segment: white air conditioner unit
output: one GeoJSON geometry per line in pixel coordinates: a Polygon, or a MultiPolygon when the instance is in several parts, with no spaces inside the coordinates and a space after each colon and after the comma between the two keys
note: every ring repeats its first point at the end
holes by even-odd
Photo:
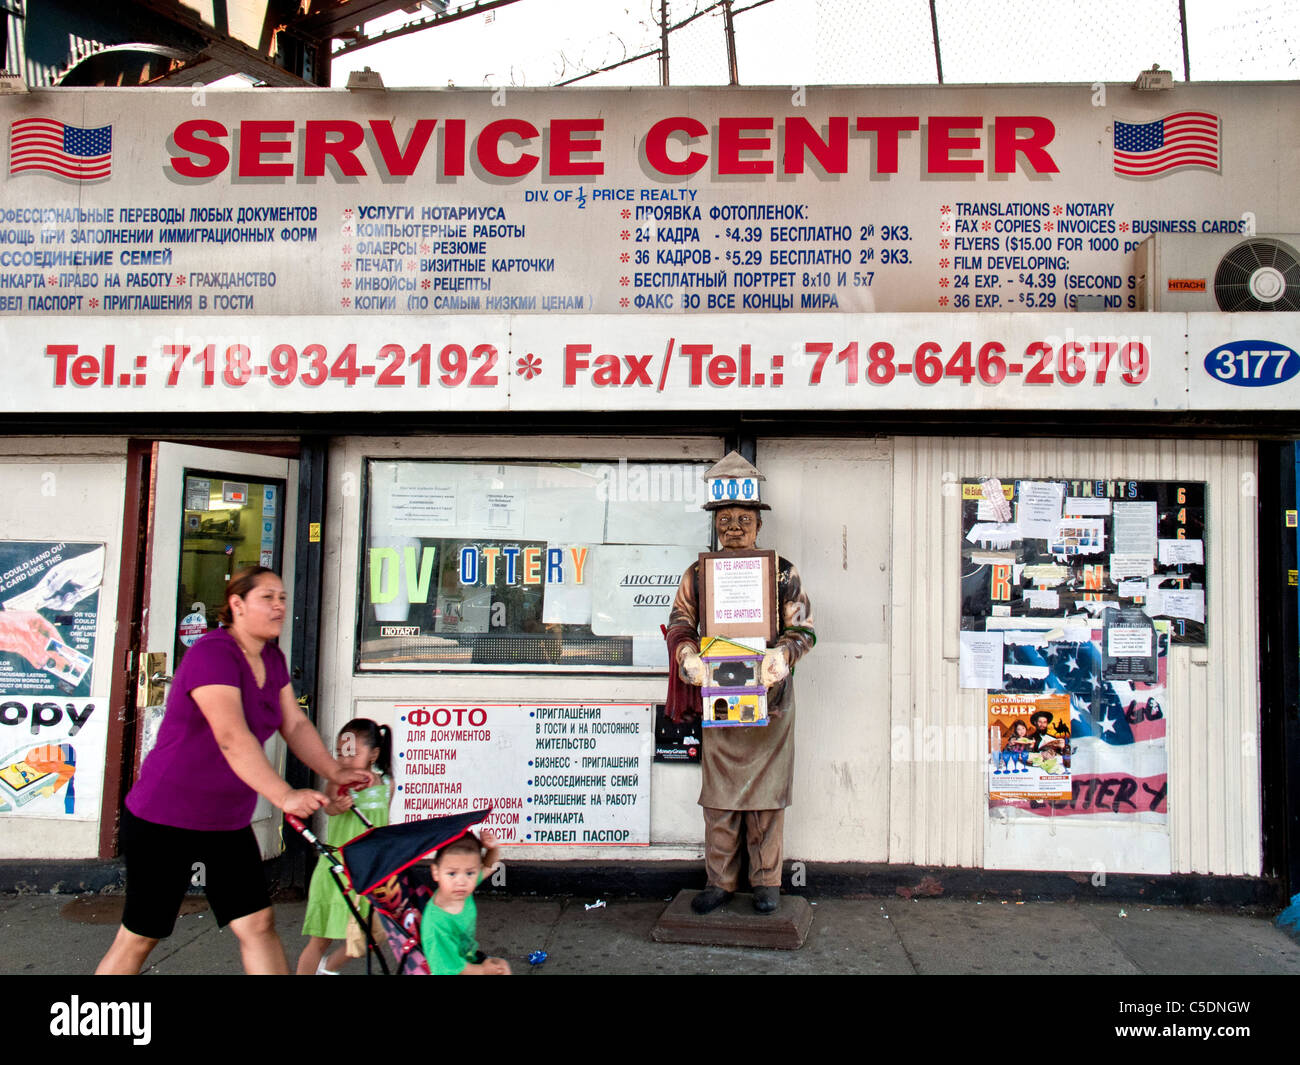
{"type": "Polygon", "coordinates": [[[1158,311],[1300,311],[1300,234],[1261,234],[1256,236],[1205,234],[1160,234],[1148,238],[1135,250],[1135,273],[1141,295],[1140,309],[1158,311]]]}

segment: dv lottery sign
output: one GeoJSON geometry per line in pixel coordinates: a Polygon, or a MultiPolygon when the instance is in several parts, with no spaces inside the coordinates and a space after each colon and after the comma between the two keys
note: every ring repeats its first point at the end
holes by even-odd
{"type": "Polygon", "coordinates": [[[375,709],[394,714],[394,766],[398,791],[393,820],[412,821],[492,806],[483,827],[492,829],[502,844],[522,846],[571,846],[648,845],[650,820],[649,786],[653,749],[653,712],[650,703],[590,702],[443,704],[431,703],[390,704],[375,709]]]}
{"type": "Polygon", "coordinates": [[[0,315],[331,314],[335,315],[810,311],[903,312],[1070,310],[1082,295],[1100,296],[1107,311],[1137,309],[1133,250],[1151,233],[1249,234],[1300,231],[1300,213],[1277,176],[1300,165],[1300,85],[1180,85],[1176,93],[1137,93],[1124,86],[853,88],[670,90],[645,93],[599,90],[312,91],[58,90],[2,98],[10,148],[0,185],[0,315]],[[35,120],[95,149],[95,159],[33,166],[21,139],[35,120]],[[1189,128],[1196,150],[1177,148],[1189,128]]]}

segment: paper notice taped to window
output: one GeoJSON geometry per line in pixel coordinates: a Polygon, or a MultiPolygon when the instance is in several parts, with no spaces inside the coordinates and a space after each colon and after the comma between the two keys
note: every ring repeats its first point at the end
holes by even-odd
{"type": "Polygon", "coordinates": [[[968,542],[979,544],[983,548],[1005,549],[1023,538],[1019,525],[1015,523],[1001,522],[997,523],[976,523],[967,535],[968,542]]]}
{"type": "Polygon", "coordinates": [[[977,688],[999,690],[1003,687],[1003,668],[1004,646],[1003,635],[999,632],[962,631],[960,635],[959,684],[961,688],[977,688]]]}
{"type": "Polygon", "coordinates": [[[1011,508],[1003,487],[997,478],[990,477],[981,482],[981,489],[987,502],[991,505],[994,514],[999,522],[1009,522],[1011,518],[1011,508]]]}
{"type": "Polygon", "coordinates": [[[1056,482],[1020,482],[1016,517],[1025,538],[1047,539],[1052,536],[1061,517],[1064,494],[1063,486],[1056,482]]]}
{"type": "Polygon", "coordinates": [[[1201,622],[1205,621],[1204,600],[1204,593],[1201,589],[1188,591],[1161,589],[1162,605],[1161,614],[1168,617],[1179,617],[1201,622]]]}
{"type": "Polygon", "coordinates": [[[1106,516],[1111,514],[1111,499],[1103,497],[1067,497],[1064,506],[1064,516],[1106,516]]]}
{"type": "Polygon", "coordinates": [[[1022,594],[1024,599],[1030,608],[1042,610],[1059,610],[1059,593],[1053,589],[1025,589],[1022,594]]]}
{"type": "Polygon", "coordinates": [[[1113,507],[1113,542],[1116,553],[1155,557],[1157,549],[1157,530],[1158,506],[1156,502],[1116,502],[1113,507]]]}
{"type": "Polygon", "coordinates": [[[1150,555],[1136,555],[1117,553],[1110,555],[1110,579],[1117,581],[1128,578],[1146,578],[1154,574],[1154,558],[1150,555]]]}
{"type": "Polygon", "coordinates": [[[1198,539],[1194,540],[1180,539],[1159,539],[1158,560],[1162,566],[1179,565],[1200,565],[1204,563],[1203,541],[1198,539]]]}

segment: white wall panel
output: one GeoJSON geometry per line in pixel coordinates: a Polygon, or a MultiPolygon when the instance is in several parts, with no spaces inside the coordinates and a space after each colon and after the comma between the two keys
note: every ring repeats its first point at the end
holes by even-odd
{"type": "MultiPolygon", "coordinates": [[[[787,858],[1003,868],[1258,874],[1260,870],[1255,454],[1250,442],[1211,441],[898,438],[892,441],[760,438],[757,463],[766,475],[765,497],[771,504],[759,541],[797,563],[811,597],[820,640],[799,669],[795,801],[787,820],[787,858]],[[986,799],[983,695],[958,688],[960,479],[999,476],[1206,480],[1209,648],[1174,647],[1168,674],[1168,825],[1084,824],[1081,818],[1054,817],[1028,824],[990,825],[986,799]]],[[[556,459],[607,457],[613,448],[631,458],[701,458],[710,448],[697,440],[598,441],[564,436],[544,440],[501,437],[466,440],[340,440],[331,458],[334,483],[326,541],[324,664],[337,694],[321,725],[327,734],[350,715],[355,698],[632,698],[661,699],[662,679],[496,675],[352,675],[362,456],[508,458],[530,453],[556,459]]],[[[698,770],[656,765],[652,782],[653,857],[691,857],[699,854],[698,770]]],[[[600,849],[571,856],[645,857],[647,852],[600,849]]]]}
{"type": "MultiPolygon", "coordinates": [[[[0,516],[0,539],[42,541],[93,541],[106,543],[105,566],[100,590],[93,670],[93,692],[107,707],[111,678],[124,501],[126,442],[124,438],[40,438],[5,438],[0,459],[0,479],[7,504],[0,516]]],[[[99,820],[72,821],[0,813],[0,859],[53,859],[92,858],[98,855],[99,820]]],[[[86,792],[78,791],[79,805],[86,792]]],[[[23,738],[31,739],[24,729],[23,738]]]]}
{"type": "Polygon", "coordinates": [[[889,573],[891,449],[888,443],[868,440],[786,439],[760,438],[755,462],[766,477],[762,496],[774,509],[765,513],[758,546],[774,549],[797,566],[810,598],[818,637],[816,647],[797,667],[794,802],[786,817],[786,858],[822,861],[884,862],[888,857],[890,735],[888,689],[890,624],[889,573]]]}

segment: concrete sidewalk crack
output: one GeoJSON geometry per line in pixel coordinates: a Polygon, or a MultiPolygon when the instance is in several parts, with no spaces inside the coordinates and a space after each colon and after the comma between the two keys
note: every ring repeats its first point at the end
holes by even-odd
{"type": "Polygon", "coordinates": [[[1091,927],[1127,961],[1132,965],[1138,974],[1146,975],[1147,971],[1141,962],[1126,949],[1123,944],[1110,934],[1105,927],[1094,919],[1094,911],[1090,909],[1082,910],[1084,918],[1091,927]]]}
{"type": "Polygon", "coordinates": [[[885,911],[885,915],[888,919],[891,927],[891,931],[895,939],[912,969],[913,975],[920,975],[920,970],[916,962],[898,930],[892,915],[888,915],[888,912],[882,903],[881,909],[885,911]]]}

